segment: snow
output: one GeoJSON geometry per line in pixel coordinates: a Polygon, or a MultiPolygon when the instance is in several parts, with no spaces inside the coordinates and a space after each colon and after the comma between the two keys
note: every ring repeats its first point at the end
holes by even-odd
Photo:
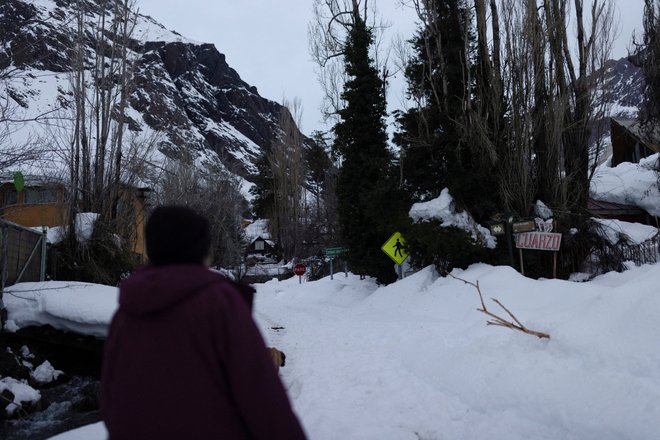
{"type": "Polygon", "coordinates": [[[440,196],[432,200],[413,204],[409,212],[410,218],[417,222],[426,221],[436,219],[441,221],[443,227],[455,226],[464,230],[471,234],[472,238],[476,241],[484,243],[486,247],[493,249],[496,247],[496,238],[490,234],[489,230],[476,223],[469,213],[465,212],[456,212],[452,197],[449,193],[448,189],[444,188],[441,192],[440,196]]]}
{"type": "Polygon", "coordinates": [[[74,430],[63,433],[50,438],[50,440],[91,440],[93,439],[104,440],[108,438],[108,434],[103,422],[87,425],[74,430]]]}
{"type": "Polygon", "coordinates": [[[245,227],[244,230],[245,237],[248,242],[251,242],[255,239],[259,237],[263,238],[265,240],[270,240],[271,238],[268,228],[269,223],[268,219],[258,219],[253,222],[245,227]]]}
{"type": "MultiPolygon", "coordinates": [[[[13,402],[6,405],[5,409],[8,415],[12,415],[17,410],[22,407],[23,404],[28,403],[35,403],[39,401],[41,397],[40,392],[29,386],[26,382],[17,380],[10,377],[0,378],[0,393],[8,389],[14,396],[13,402]]],[[[4,406],[5,402],[3,401],[2,405],[4,406]]]]}
{"type": "Polygon", "coordinates": [[[101,214],[96,213],[77,213],[75,219],[76,238],[81,242],[86,242],[90,240],[92,236],[94,228],[94,224],[101,214]]]}
{"type": "Polygon", "coordinates": [[[15,331],[23,327],[32,325],[49,324],[57,329],[77,332],[99,337],[105,337],[112,316],[117,307],[118,295],[118,289],[114,287],[88,283],[68,281],[50,281],[21,283],[5,288],[3,299],[8,312],[8,322],[4,328],[9,331],[15,331]]]}
{"type": "Polygon", "coordinates": [[[61,370],[57,370],[51,365],[49,361],[45,361],[35,369],[30,375],[38,382],[43,383],[41,384],[49,383],[58,378],[63,373],[61,370]]]}
{"type": "Polygon", "coordinates": [[[534,207],[534,211],[535,215],[543,220],[547,220],[553,217],[553,213],[551,209],[540,200],[537,200],[534,207]]]}
{"type": "MultiPolygon", "coordinates": [[[[476,264],[463,271],[455,270],[452,275],[479,284],[489,311],[507,316],[489,298],[498,298],[526,327],[551,334],[550,341],[503,328],[486,325],[487,316],[475,310],[480,304],[476,289],[455,278],[440,278],[431,266],[393,284],[379,287],[374,279],[362,279],[352,274],[298,284],[298,277],[256,285],[254,316],[268,344],[286,352],[287,364],[279,373],[310,440],[428,439],[599,439],[656,439],[660,426],[660,353],[657,349],[660,265],[631,266],[624,273],[607,273],[589,281],[578,276],[575,281],[526,279],[511,268],[476,264]]],[[[59,440],[104,439],[107,435],[101,422],[54,437],[59,440]]]]}
{"type": "Polygon", "coordinates": [[[660,232],[659,229],[652,226],[636,223],[627,222],[618,220],[610,220],[593,218],[593,220],[599,223],[603,228],[607,238],[610,243],[615,244],[622,240],[630,244],[639,244],[654,237],[660,232]]]}
{"type": "Polygon", "coordinates": [[[642,208],[653,216],[660,217],[660,188],[657,181],[658,177],[654,167],[660,157],[660,152],[643,159],[637,164],[624,162],[613,168],[606,166],[602,166],[598,168],[592,179],[590,191],[593,198],[609,202],[632,205],[642,208]]]}

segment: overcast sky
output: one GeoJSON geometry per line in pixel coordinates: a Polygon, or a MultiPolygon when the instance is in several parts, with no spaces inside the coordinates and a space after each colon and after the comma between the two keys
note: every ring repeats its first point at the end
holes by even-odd
{"type": "MultiPolygon", "coordinates": [[[[312,15],[312,0],[137,0],[140,12],[149,15],[169,28],[193,40],[206,43],[213,43],[220,52],[225,54],[227,61],[247,83],[257,87],[261,96],[279,102],[285,98],[290,101],[297,97],[301,99],[303,107],[302,132],[309,134],[316,129],[327,129],[321,119],[319,108],[322,94],[316,78],[315,67],[308,52],[307,28],[312,15]]],[[[641,32],[643,0],[614,0],[619,9],[621,31],[613,52],[613,59],[625,56],[634,28],[641,32]]],[[[399,0],[378,0],[378,9],[381,15],[392,24],[389,33],[392,38],[398,33],[406,39],[412,36],[415,28],[413,11],[399,6],[399,0]]],[[[403,80],[395,80],[388,96],[390,110],[400,107],[403,80]]]]}

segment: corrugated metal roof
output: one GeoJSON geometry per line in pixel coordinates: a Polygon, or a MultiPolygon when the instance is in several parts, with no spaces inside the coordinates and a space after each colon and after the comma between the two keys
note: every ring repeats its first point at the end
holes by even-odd
{"type": "Polygon", "coordinates": [[[612,118],[614,122],[624,128],[650,149],[656,152],[660,152],[660,126],[657,125],[649,128],[642,126],[638,120],[634,119],[612,118]]]}

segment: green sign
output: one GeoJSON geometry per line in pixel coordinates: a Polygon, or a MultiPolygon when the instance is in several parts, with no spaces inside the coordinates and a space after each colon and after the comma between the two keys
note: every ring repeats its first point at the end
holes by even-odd
{"type": "Polygon", "coordinates": [[[345,253],[349,250],[348,249],[343,247],[335,247],[331,248],[327,248],[324,250],[325,256],[330,257],[332,257],[340,255],[345,253]]]}
{"type": "Polygon", "coordinates": [[[14,184],[17,192],[21,192],[24,188],[24,177],[22,173],[23,172],[18,171],[14,173],[14,184]]]}

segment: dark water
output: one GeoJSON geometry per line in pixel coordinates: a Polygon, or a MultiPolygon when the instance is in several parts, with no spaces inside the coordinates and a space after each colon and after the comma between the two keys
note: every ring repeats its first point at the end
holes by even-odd
{"type": "MultiPolygon", "coordinates": [[[[21,415],[18,419],[0,420],[0,440],[41,440],[78,427],[99,421],[100,415],[98,408],[98,391],[103,341],[93,337],[59,331],[49,326],[23,328],[15,333],[3,333],[0,345],[0,360],[6,368],[11,368],[11,360],[15,356],[18,362],[27,361],[36,366],[47,360],[57,369],[63,371],[66,376],[63,381],[52,386],[40,387],[42,411],[21,415]],[[27,347],[31,357],[22,357],[23,346],[27,347]],[[9,348],[13,356],[5,355],[9,348]]],[[[0,375],[25,379],[25,374],[15,370],[2,372],[0,367],[0,375]]]]}
{"type": "Polygon", "coordinates": [[[67,382],[45,389],[41,389],[42,401],[49,404],[43,411],[30,414],[14,420],[8,420],[0,425],[0,439],[7,440],[38,440],[47,439],[57,434],[85,425],[96,422],[100,420],[100,413],[95,407],[95,403],[86,398],[87,390],[98,388],[98,379],[93,377],[79,376],[72,376],[67,382]]]}

